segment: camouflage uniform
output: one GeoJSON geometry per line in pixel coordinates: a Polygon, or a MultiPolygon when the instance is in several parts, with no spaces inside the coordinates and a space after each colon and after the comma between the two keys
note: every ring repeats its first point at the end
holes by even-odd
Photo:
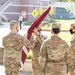
{"type": "MultiPolygon", "coordinates": [[[[52,35],[54,36],[50,36],[52,37],[44,41],[41,47],[41,48],[40,52],[41,50],[40,55],[41,55],[40,58],[40,62],[39,62],[41,74],[39,75],[66,75],[66,74],[69,70],[70,64],[69,66],[70,60],[70,52],[68,44],[57,35],[52,35]]],[[[57,26],[55,27],[60,27],[58,26],[57,26]]]]}
{"type": "Polygon", "coordinates": [[[35,75],[39,75],[39,55],[40,49],[43,39],[41,35],[42,34],[36,33],[36,35],[31,37],[30,42],[31,40],[31,42],[34,47],[32,51],[32,56],[33,54],[32,59],[32,66],[33,70],[32,74],[35,75]]]}
{"type": "MultiPolygon", "coordinates": [[[[71,71],[71,75],[75,75],[75,73],[73,72],[75,69],[75,38],[73,36],[71,40],[70,43],[71,41],[70,45],[72,58],[72,63],[73,63],[71,71]]],[[[73,24],[71,24],[71,28],[74,32],[75,31],[75,23],[73,24]]],[[[74,34],[75,34],[75,33],[74,33],[74,34]]]]}
{"type": "Polygon", "coordinates": [[[72,71],[75,70],[75,39],[72,39],[71,42],[71,46],[70,44],[71,50],[72,58],[73,66],[71,71],[71,75],[75,75],[75,73],[72,71]]]}
{"type": "Polygon", "coordinates": [[[21,57],[21,50],[24,45],[28,48],[31,48],[30,45],[29,41],[23,36],[22,36],[19,34],[15,32],[13,32],[11,31],[8,35],[3,38],[3,45],[5,49],[4,54],[4,63],[6,75],[19,75],[20,59],[21,57]]]}

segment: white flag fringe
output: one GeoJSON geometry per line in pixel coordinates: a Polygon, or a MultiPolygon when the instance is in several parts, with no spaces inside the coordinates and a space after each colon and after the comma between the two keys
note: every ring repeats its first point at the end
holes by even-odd
{"type": "MultiPolygon", "coordinates": [[[[24,46],[23,45],[22,50],[25,52],[23,53],[27,55],[28,53],[28,51],[26,47],[24,46]]],[[[24,64],[22,60],[21,61],[20,72],[23,68],[23,64],[24,64]]],[[[22,54],[21,52],[21,56],[23,60],[22,54]]],[[[25,58],[24,59],[25,61],[25,58]]]]}

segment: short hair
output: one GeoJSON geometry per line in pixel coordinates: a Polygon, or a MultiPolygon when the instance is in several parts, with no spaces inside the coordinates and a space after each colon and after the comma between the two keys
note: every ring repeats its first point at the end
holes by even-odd
{"type": "Polygon", "coordinates": [[[58,28],[52,28],[53,32],[56,34],[58,34],[60,31],[60,29],[58,28]]]}
{"type": "Polygon", "coordinates": [[[14,20],[10,21],[10,26],[18,26],[18,22],[14,20]]]}

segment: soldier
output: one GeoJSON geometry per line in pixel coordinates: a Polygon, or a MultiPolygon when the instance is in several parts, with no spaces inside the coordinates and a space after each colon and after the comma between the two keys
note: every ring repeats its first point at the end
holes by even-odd
{"type": "Polygon", "coordinates": [[[40,73],[39,68],[40,70],[39,65],[39,54],[41,45],[44,39],[43,38],[41,34],[41,30],[40,27],[36,29],[35,27],[34,30],[36,33],[33,32],[33,35],[30,40],[32,44],[34,47],[32,51],[32,66],[33,70],[32,74],[35,75],[39,75],[40,74],[39,71],[40,73]]]}
{"type": "Polygon", "coordinates": [[[73,65],[71,71],[71,75],[75,75],[75,23],[74,23],[70,25],[72,26],[71,27],[70,30],[69,30],[72,35],[73,35],[71,41],[70,46],[71,50],[72,58],[73,65]]]}
{"type": "Polygon", "coordinates": [[[6,75],[19,75],[20,62],[21,54],[21,50],[23,46],[27,47],[28,48],[32,48],[32,47],[30,43],[25,37],[20,35],[21,34],[18,34],[19,27],[18,26],[18,22],[14,20],[13,19],[10,23],[10,28],[11,32],[6,36],[3,38],[3,45],[5,49],[4,54],[4,61],[5,71],[6,75]]]}
{"type": "Polygon", "coordinates": [[[40,55],[40,61],[39,62],[41,74],[39,75],[64,75],[68,74],[71,61],[70,63],[70,52],[68,44],[57,35],[61,32],[60,31],[61,25],[58,23],[53,23],[52,26],[52,30],[51,31],[52,35],[51,38],[48,39],[44,41],[41,47],[40,52],[41,50],[40,55]]]}

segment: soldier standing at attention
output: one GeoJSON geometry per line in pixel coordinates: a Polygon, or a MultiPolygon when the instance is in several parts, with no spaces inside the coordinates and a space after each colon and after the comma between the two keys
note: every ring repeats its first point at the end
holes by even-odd
{"type": "Polygon", "coordinates": [[[70,30],[69,30],[72,35],[72,38],[70,42],[70,45],[72,57],[72,61],[73,65],[71,71],[71,75],[75,75],[75,23],[74,23],[70,25],[72,26],[71,27],[70,30]]]}
{"type": "Polygon", "coordinates": [[[41,47],[40,52],[41,50],[40,55],[40,61],[39,62],[41,73],[40,75],[68,75],[70,65],[71,61],[70,63],[71,60],[69,47],[67,43],[58,36],[60,35],[58,35],[60,32],[61,25],[58,23],[53,23],[52,26],[52,30],[51,31],[52,35],[51,38],[48,39],[44,41],[41,47]]]}
{"type": "Polygon", "coordinates": [[[18,22],[14,20],[13,19],[10,23],[10,28],[11,32],[6,36],[3,38],[3,45],[5,49],[4,54],[4,61],[5,71],[6,75],[19,75],[20,62],[21,60],[20,61],[21,57],[21,50],[23,46],[27,47],[28,48],[32,48],[31,44],[30,43],[27,39],[28,38],[24,38],[26,37],[19,35],[21,34],[18,34],[19,29],[18,24],[18,22]]]}

